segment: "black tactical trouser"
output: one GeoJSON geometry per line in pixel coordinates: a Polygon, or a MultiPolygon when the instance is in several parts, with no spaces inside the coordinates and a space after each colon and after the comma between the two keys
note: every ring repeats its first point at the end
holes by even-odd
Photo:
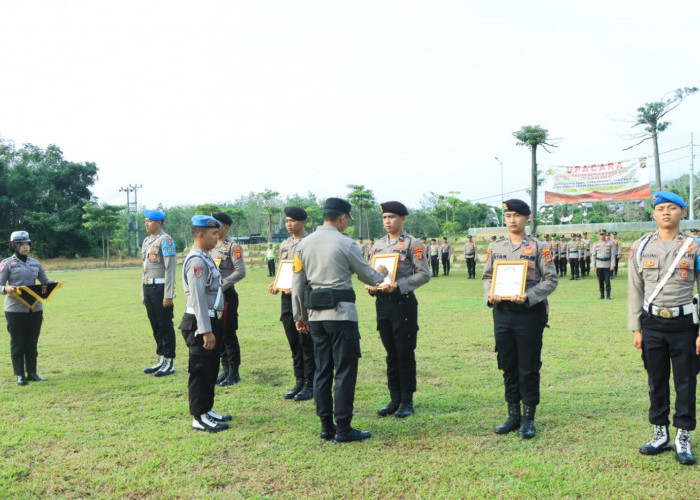
{"type": "Polygon", "coordinates": [[[189,360],[188,369],[189,375],[188,386],[189,408],[190,414],[197,417],[213,409],[214,401],[216,380],[219,372],[219,356],[223,332],[220,319],[210,318],[212,331],[215,337],[215,346],[213,350],[206,350],[203,346],[203,335],[195,335],[197,324],[195,315],[185,313],[179,328],[189,350],[189,360]]]}
{"type": "Polygon", "coordinates": [[[143,291],[144,303],[152,329],[154,338],[157,346],[156,354],[161,355],[167,358],[175,358],[176,352],[176,341],[173,323],[173,307],[163,307],[164,291],[164,284],[151,284],[149,285],[143,284],[143,291]]]}
{"type": "Polygon", "coordinates": [[[697,375],[700,368],[699,358],[695,351],[698,332],[698,326],[693,324],[691,315],[668,319],[661,318],[643,311],[642,318],[643,352],[642,357],[648,377],[650,405],[649,412],[649,422],[654,425],[669,425],[670,393],[669,385],[670,371],[672,367],[676,397],[673,424],[677,428],[692,431],[696,426],[696,395],[697,375]]]}
{"type": "Polygon", "coordinates": [[[585,263],[585,272],[584,270],[585,276],[588,276],[590,273],[591,256],[587,256],[584,261],[585,263]]]}
{"type": "Polygon", "coordinates": [[[25,376],[25,368],[27,373],[37,373],[37,359],[38,353],[37,348],[41,327],[43,320],[43,310],[33,312],[31,311],[26,313],[18,312],[5,312],[7,327],[10,337],[10,351],[14,374],[17,376],[25,376]]]}
{"type": "Polygon", "coordinates": [[[441,258],[443,269],[443,274],[445,275],[449,275],[450,269],[450,258],[449,253],[443,253],[441,254],[441,258]]]}
{"type": "Polygon", "coordinates": [[[476,277],[475,272],[476,264],[475,257],[466,257],[466,261],[468,270],[468,277],[476,277]]]}
{"type": "Polygon", "coordinates": [[[357,322],[347,321],[310,321],[310,334],[313,340],[316,369],[314,379],[314,397],[317,415],[322,418],[335,416],[336,420],[352,419],[355,390],[358,368],[358,361],[361,356],[360,345],[360,335],[357,322]]]}
{"type": "Polygon", "coordinates": [[[312,383],[314,377],[315,367],[313,341],[310,334],[303,334],[297,331],[295,323],[293,319],[291,295],[283,293],[281,298],[282,306],[282,313],[280,319],[283,325],[288,342],[292,355],[294,375],[297,380],[303,380],[307,383],[312,383]]]}
{"type": "Polygon", "coordinates": [[[383,344],[387,353],[386,359],[388,385],[389,391],[404,393],[411,393],[416,391],[416,366],[415,351],[419,327],[417,321],[417,300],[413,293],[402,295],[397,291],[391,294],[378,293],[376,302],[377,320],[377,327],[383,344]]]}
{"type": "Polygon", "coordinates": [[[546,305],[543,301],[532,307],[528,307],[507,302],[501,302],[493,308],[494,327],[498,366],[503,372],[506,402],[515,404],[521,401],[526,405],[535,406],[540,403],[540,394],[539,390],[541,361],[542,337],[543,330],[546,324],[546,305]]]}
{"type": "Polygon", "coordinates": [[[601,297],[603,296],[604,292],[607,294],[607,297],[610,297],[611,290],[610,273],[610,268],[604,268],[596,267],[596,273],[598,280],[601,297]]]}
{"type": "Polygon", "coordinates": [[[273,259],[267,259],[268,273],[268,277],[274,277],[275,275],[275,260],[273,259]]]}
{"type": "Polygon", "coordinates": [[[574,279],[579,277],[579,259],[577,258],[570,258],[569,260],[571,271],[571,275],[574,279]]]}
{"type": "Polygon", "coordinates": [[[237,335],[238,323],[238,315],[239,297],[233,286],[224,292],[225,304],[224,313],[222,319],[222,327],[223,333],[222,344],[220,354],[222,367],[224,371],[230,371],[238,373],[241,360],[240,347],[237,335]]]}
{"type": "Polygon", "coordinates": [[[616,256],[615,257],[615,267],[613,272],[614,276],[617,276],[619,265],[620,256],[618,255],[616,256]]]}
{"type": "Polygon", "coordinates": [[[567,272],[567,261],[566,257],[561,257],[559,260],[559,276],[566,276],[567,272]]]}
{"type": "Polygon", "coordinates": [[[432,277],[437,277],[439,274],[439,257],[436,255],[430,257],[430,261],[432,270],[432,277]]]}

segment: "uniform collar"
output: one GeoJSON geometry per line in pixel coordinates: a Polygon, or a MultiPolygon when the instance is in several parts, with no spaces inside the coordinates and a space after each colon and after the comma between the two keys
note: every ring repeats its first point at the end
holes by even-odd
{"type": "MultiPolygon", "coordinates": [[[[401,232],[396,240],[397,241],[403,241],[406,239],[407,233],[405,230],[401,230],[403,231],[401,232]]],[[[391,236],[387,233],[386,237],[388,241],[391,240],[391,236]]]]}

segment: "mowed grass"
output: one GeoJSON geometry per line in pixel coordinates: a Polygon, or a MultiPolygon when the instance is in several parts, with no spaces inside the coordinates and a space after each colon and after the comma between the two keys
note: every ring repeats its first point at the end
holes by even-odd
{"type": "MultiPolygon", "coordinates": [[[[505,418],[502,377],[496,366],[491,315],[483,303],[481,279],[467,281],[465,267],[455,267],[450,277],[438,277],[419,290],[418,391],[415,396],[416,414],[407,419],[379,418],[375,410],[387,401],[384,351],[375,328],[373,299],[358,293],[362,350],[355,404],[354,426],[372,431],[371,440],[343,445],[321,442],[313,403],[285,401],[281,395],[293,385],[290,353],[279,319],[279,298],[268,295],[266,269],[254,266],[237,288],[241,297],[239,337],[242,351],[241,384],[217,390],[215,410],[233,413],[232,429],[213,436],[191,431],[187,399],[187,353],[178,331],[176,374],[159,380],[141,373],[154,359],[154,344],[139,292],[140,269],[49,273],[65,284],[47,305],[39,346],[39,372],[50,380],[18,388],[11,371],[8,334],[0,344],[0,498],[90,497],[108,498],[327,498],[433,498],[656,497],[699,498],[700,468],[678,466],[672,452],[656,457],[641,456],[636,449],[652,435],[647,419],[647,387],[639,352],[631,346],[631,333],[626,330],[626,277],[623,272],[612,283],[614,301],[599,301],[595,277],[574,282],[564,278],[551,298],[550,328],[545,330],[541,387],[542,399],[536,418],[538,435],[528,442],[514,435],[496,436],[491,429],[505,418]]],[[[180,282],[175,317],[176,327],[185,304],[180,282]]],[[[700,451],[700,441],[693,435],[693,446],[700,451]]]]}

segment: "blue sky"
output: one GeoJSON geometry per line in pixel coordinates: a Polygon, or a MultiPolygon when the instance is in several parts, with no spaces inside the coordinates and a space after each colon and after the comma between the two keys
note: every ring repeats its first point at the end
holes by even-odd
{"type": "MultiPolygon", "coordinates": [[[[59,145],[69,160],[97,162],[100,178],[94,190],[101,202],[125,203],[122,186],[140,183],[139,202],[149,206],[228,201],[269,188],[284,195],[313,193],[322,197],[347,194],[346,184],[365,184],[381,202],[395,198],[417,208],[424,194],[458,191],[461,198],[497,204],[500,197],[500,157],[504,166],[504,192],[523,197],[529,184],[529,152],[516,145],[511,133],[524,125],[541,125],[561,141],[553,153],[539,155],[541,165],[599,163],[651,155],[651,143],[623,152],[636,108],[682,86],[700,86],[700,2],[604,1],[573,2],[534,0],[529,2],[419,1],[138,1],[101,2],[76,0],[16,2],[0,0],[0,40],[3,76],[0,80],[0,136],[18,144],[59,145]]],[[[661,152],[688,145],[692,131],[700,138],[700,96],[691,97],[667,117],[673,124],[660,138],[661,152]]],[[[689,147],[662,156],[662,177],[675,177],[687,171],[690,161],[689,147]]]]}

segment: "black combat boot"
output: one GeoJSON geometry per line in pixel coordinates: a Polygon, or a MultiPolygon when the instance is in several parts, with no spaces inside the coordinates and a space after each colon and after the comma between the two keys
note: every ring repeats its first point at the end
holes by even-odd
{"type": "Polygon", "coordinates": [[[235,372],[232,368],[231,371],[228,372],[228,376],[221,382],[218,385],[222,387],[227,386],[233,385],[234,384],[240,382],[240,377],[238,372],[236,368],[235,372]]]}
{"type": "Polygon", "coordinates": [[[229,366],[228,361],[223,356],[221,359],[221,372],[217,378],[216,380],[216,384],[220,384],[228,377],[229,373],[229,366]]]}
{"type": "Polygon", "coordinates": [[[308,380],[302,390],[294,396],[294,401],[304,401],[309,400],[313,398],[313,382],[308,380]]]}
{"type": "Polygon", "coordinates": [[[338,419],[334,442],[335,443],[343,443],[363,440],[371,437],[371,433],[368,431],[357,430],[351,427],[351,418],[347,419],[338,419]]]}
{"type": "Polygon", "coordinates": [[[294,398],[302,389],[304,385],[304,383],[303,379],[297,379],[296,381],[296,385],[289,391],[284,394],[284,398],[287,399],[294,399],[294,398]]]}
{"type": "Polygon", "coordinates": [[[394,416],[398,418],[405,418],[409,416],[414,413],[413,400],[413,392],[407,393],[402,393],[401,398],[401,402],[397,410],[395,411],[394,416]]]}
{"type": "Polygon", "coordinates": [[[534,421],[536,406],[530,406],[523,403],[523,414],[521,423],[520,427],[518,431],[518,436],[524,439],[530,439],[534,437],[536,431],[534,421]]]}
{"type": "Polygon", "coordinates": [[[320,436],[322,440],[326,441],[330,441],[334,440],[336,432],[336,428],[332,417],[321,417],[321,431],[320,436]]]}
{"type": "Polygon", "coordinates": [[[520,403],[508,403],[508,417],[506,421],[494,429],[495,433],[500,434],[506,434],[511,432],[519,428],[521,423],[521,413],[520,403]]]}
{"type": "Polygon", "coordinates": [[[389,403],[385,406],[378,409],[378,416],[386,416],[394,414],[400,406],[401,396],[399,391],[390,390],[390,395],[391,399],[389,403]]]}
{"type": "Polygon", "coordinates": [[[600,300],[602,300],[606,297],[604,297],[604,293],[602,292],[600,292],[600,300]]]}

